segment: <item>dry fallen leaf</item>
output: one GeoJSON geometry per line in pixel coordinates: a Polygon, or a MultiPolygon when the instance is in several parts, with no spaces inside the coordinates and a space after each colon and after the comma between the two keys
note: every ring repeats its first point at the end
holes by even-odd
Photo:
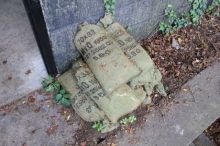
{"type": "Polygon", "coordinates": [[[8,63],[7,62],[7,60],[5,60],[1,63],[4,64],[8,63]]]}
{"type": "Polygon", "coordinates": [[[86,142],[82,142],[81,141],[80,146],[86,146],[86,142]]]}
{"type": "Polygon", "coordinates": [[[185,92],[187,92],[189,90],[186,88],[181,89],[185,92]]]}
{"type": "Polygon", "coordinates": [[[182,44],[180,43],[182,43],[182,39],[180,38],[177,39],[178,43],[182,44]]]}
{"type": "Polygon", "coordinates": [[[118,146],[114,143],[107,143],[108,146],[118,146]]]}
{"type": "Polygon", "coordinates": [[[24,73],[27,75],[29,75],[31,72],[31,70],[29,69],[24,73]]]}
{"type": "Polygon", "coordinates": [[[50,135],[55,133],[58,128],[58,125],[53,125],[49,127],[46,131],[46,132],[50,137],[50,135]]]}
{"type": "Polygon", "coordinates": [[[135,130],[134,128],[128,128],[124,131],[129,134],[133,134],[135,130]]]}
{"type": "Polygon", "coordinates": [[[31,104],[35,102],[36,99],[34,98],[36,97],[30,96],[28,98],[28,103],[32,103],[31,104]]]}

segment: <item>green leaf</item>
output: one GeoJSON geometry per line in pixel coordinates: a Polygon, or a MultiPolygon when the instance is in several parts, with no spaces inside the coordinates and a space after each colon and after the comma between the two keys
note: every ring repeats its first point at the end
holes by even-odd
{"type": "Polygon", "coordinates": [[[45,87],[54,82],[54,78],[53,77],[49,75],[46,79],[45,77],[41,83],[43,87],[45,87]]]}
{"type": "Polygon", "coordinates": [[[111,5],[110,7],[113,11],[115,9],[115,5],[111,5]]]}
{"type": "Polygon", "coordinates": [[[55,99],[54,97],[55,101],[59,102],[63,97],[62,94],[59,94],[55,95],[55,99]]]}
{"type": "Polygon", "coordinates": [[[70,99],[70,94],[65,94],[64,93],[63,98],[70,99]]]}
{"type": "Polygon", "coordinates": [[[96,129],[99,133],[100,132],[107,126],[105,125],[104,125],[103,121],[97,121],[93,123],[92,128],[96,129]]]}
{"type": "Polygon", "coordinates": [[[54,86],[52,85],[50,85],[44,88],[46,92],[53,92],[54,90],[54,86]]]}
{"type": "Polygon", "coordinates": [[[118,122],[123,125],[127,125],[136,121],[137,120],[135,116],[131,116],[127,117],[123,119],[122,119],[118,122]]]}
{"type": "Polygon", "coordinates": [[[63,89],[62,89],[58,92],[61,94],[65,94],[67,92],[63,89]]]}
{"type": "Polygon", "coordinates": [[[60,90],[61,85],[57,82],[56,82],[52,83],[52,84],[54,88],[54,89],[59,90],[60,90]]]}
{"type": "Polygon", "coordinates": [[[110,5],[106,5],[105,7],[107,11],[108,10],[110,9],[110,5]]]}
{"type": "Polygon", "coordinates": [[[112,3],[116,3],[116,0],[112,0],[112,3]]]}
{"type": "Polygon", "coordinates": [[[71,101],[69,99],[63,98],[59,101],[60,104],[66,107],[70,107],[71,105],[71,101]]]}
{"type": "Polygon", "coordinates": [[[172,8],[173,7],[170,3],[169,5],[168,3],[167,8],[172,8]]]}

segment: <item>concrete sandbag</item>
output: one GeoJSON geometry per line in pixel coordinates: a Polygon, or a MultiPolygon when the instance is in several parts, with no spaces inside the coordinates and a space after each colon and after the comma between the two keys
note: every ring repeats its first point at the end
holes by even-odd
{"type": "Polygon", "coordinates": [[[71,94],[71,98],[72,106],[76,113],[84,120],[90,122],[94,121],[98,121],[104,119],[104,112],[100,110],[92,100],[83,94],[77,84],[76,80],[73,76],[72,74],[72,70],[69,70],[59,77],[58,78],[59,83],[60,83],[65,90],[71,94]]]}
{"type": "MultiPolygon", "coordinates": [[[[108,33],[118,44],[118,45],[122,50],[128,57],[131,60],[136,63],[136,65],[143,71],[140,75],[136,77],[131,80],[130,85],[133,89],[137,87],[145,85],[146,88],[152,88],[161,82],[162,77],[159,71],[155,66],[153,61],[143,47],[125,30],[123,26],[118,23],[113,21],[111,15],[106,15],[105,17],[101,19],[98,25],[104,27],[105,29],[108,33]],[[149,85],[151,87],[146,87],[149,85]]],[[[160,90],[157,90],[164,94],[166,92],[163,90],[163,86],[161,83],[160,86],[158,86],[160,90]]],[[[149,95],[153,92],[149,92],[151,90],[148,90],[147,94],[149,95]]]]}
{"type": "Polygon", "coordinates": [[[77,34],[75,38],[75,44],[77,48],[81,54],[91,70],[94,74],[97,79],[106,93],[109,94],[116,89],[141,73],[141,70],[130,60],[127,57],[118,46],[116,42],[110,37],[108,36],[106,31],[102,28],[96,25],[92,24],[89,24],[82,26],[80,31],[77,34]]]}
{"type": "Polygon", "coordinates": [[[90,70],[86,64],[82,65],[82,62],[77,64],[81,64],[81,66],[76,70],[75,71],[75,75],[79,86],[83,92],[83,93],[89,97],[97,104],[100,109],[102,109],[108,118],[112,123],[116,123],[120,117],[121,117],[131,112],[137,108],[143,101],[145,97],[144,92],[143,90],[139,89],[136,91],[132,90],[128,85],[124,84],[123,85],[119,87],[109,95],[106,95],[104,91],[99,83],[96,79],[94,75],[90,70]]]}

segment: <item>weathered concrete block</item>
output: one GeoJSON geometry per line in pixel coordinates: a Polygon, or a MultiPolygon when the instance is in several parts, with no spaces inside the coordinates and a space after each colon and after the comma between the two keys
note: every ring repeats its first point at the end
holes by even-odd
{"type": "MultiPolygon", "coordinates": [[[[103,0],[40,0],[49,36],[52,44],[52,48],[55,61],[57,67],[59,72],[65,71],[70,65],[73,59],[80,55],[76,50],[72,42],[74,34],[76,33],[78,24],[86,21],[90,23],[96,23],[104,14],[104,9],[103,0]]],[[[134,35],[136,39],[140,39],[149,35],[157,27],[159,22],[163,19],[164,10],[167,4],[171,4],[180,12],[185,10],[189,7],[187,0],[124,0],[116,0],[116,20],[120,22],[124,26],[128,26],[131,30],[132,35],[134,35]]]]}

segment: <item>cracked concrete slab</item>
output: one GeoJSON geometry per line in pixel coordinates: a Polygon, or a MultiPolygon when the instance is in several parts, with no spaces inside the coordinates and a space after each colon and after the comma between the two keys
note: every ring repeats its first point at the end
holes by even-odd
{"type": "Polygon", "coordinates": [[[40,87],[40,80],[47,75],[47,73],[39,50],[32,31],[28,18],[26,14],[25,9],[21,0],[0,0],[0,34],[1,32],[0,39],[0,88],[0,106],[8,103],[14,100],[19,98],[40,87]]]}
{"type": "Polygon", "coordinates": [[[45,94],[40,91],[32,93],[10,105],[1,107],[0,110],[0,145],[3,146],[64,146],[69,146],[74,144],[75,140],[74,136],[79,124],[80,124],[80,119],[71,109],[63,108],[59,105],[55,104],[51,99],[50,95],[45,94]]]}
{"type": "Polygon", "coordinates": [[[125,135],[118,140],[118,145],[123,146],[131,146],[134,144],[130,141],[137,141],[136,146],[175,146],[187,146],[207,128],[213,122],[220,116],[220,63],[216,63],[216,64],[203,71],[193,79],[183,86],[183,90],[174,95],[175,99],[167,106],[159,110],[154,110],[148,115],[146,115],[147,120],[141,129],[136,129],[136,133],[133,135],[125,135]],[[161,116],[161,112],[162,112],[164,116],[161,116]]]}

